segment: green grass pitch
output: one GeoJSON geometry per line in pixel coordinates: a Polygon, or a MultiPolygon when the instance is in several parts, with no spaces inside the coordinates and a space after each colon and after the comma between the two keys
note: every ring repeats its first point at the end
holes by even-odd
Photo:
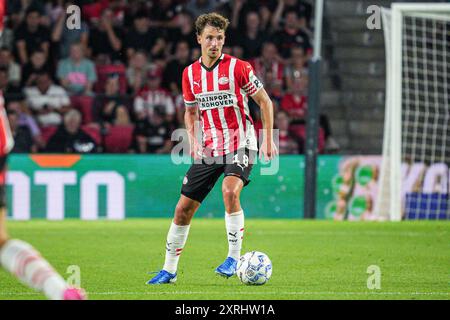
{"type": "MultiPolygon", "coordinates": [[[[24,222],[9,221],[8,225],[10,234],[15,238],[20,238],[33,244],[55,267],[66,278],[70,276],[67,272],[68,265],[80,266],[82,284],[91,299],[190,299],[223,300],[296,299],[449,299],[450,228],[448,222],[425,222],[377,223],[287,220],[265,220],[247,219],[242,253],[253,250],[266,252],[273,262],[273,275],[269,282],[262,286],[243,286],[236,277],[226,279],[216,276],[214,272],[215,267],[223,261],[227,252],[227,243],[223,219],[208,219],[194,218],[188,241],[180,260],[177,284],[148,287],[145,283],[151,276],[147,272],[159,270],[163,264],[166,234],[170,224],[170,219],[158,219],[88,222],[73,220],[54,222],[39,220],[24,222]],[[372,265],[380,266],[381,274],[381,288],[370,290],[367,286],[368,277],[367,268],[372,265]]],[[[22,285],[4,271],[0,269],[0,299],[44,299],[42,295],[22,285]]]]}

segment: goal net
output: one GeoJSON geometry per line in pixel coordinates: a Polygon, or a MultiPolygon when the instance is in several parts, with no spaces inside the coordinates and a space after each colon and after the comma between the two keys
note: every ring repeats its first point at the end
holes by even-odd
{"type": "Polygon", "coordinates": [[[383,9],[382,14],[386,54],[386,105],[382,163],[380,170],[379,190],[374,212],[379,218],[397,221],[405,219],[450,219],[449,175],[450,159],[450,109],[449,105],[450,91],[450,4],[399,4],[393,4],[391,9],[383,9]]]}

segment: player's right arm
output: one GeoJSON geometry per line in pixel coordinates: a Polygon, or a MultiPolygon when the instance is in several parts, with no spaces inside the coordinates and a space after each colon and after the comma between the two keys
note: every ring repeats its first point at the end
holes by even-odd
{"type": "Polygon", "coordinates": [[[185,105],[185,114],[184,116],[185,126],[188,134],[190,147],[190,152],[191,156],[195,159],[201,159],[201,144],[198,139],[201,135],[200,127],[199,122],[199,112],[197,102],[194,95],[192,91],[192,86],[189,79],[188,71],[188,67],[184,69],[182,79],[182,85],[183,97],[185,105]]]}

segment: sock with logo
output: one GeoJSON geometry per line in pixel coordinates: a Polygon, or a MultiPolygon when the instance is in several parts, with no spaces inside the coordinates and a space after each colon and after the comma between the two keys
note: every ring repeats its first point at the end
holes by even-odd
{"type": "Polygon", "coordinates": [[[189,233],[190,225],[180,226],[172,222],[167,236],[166,249],[165,261],[163,269],[171,273],[176,273],[178,264],[179,258],[183,250],[189,233]]]}
{"type": "Polygon", "coordinates": [[[243,210],[232,213],[225,213],[225,220],[229,247],[228,256],[234,258],[235,260],[239,260],[241,252],[244,230],[244,214],[243,210]]]}

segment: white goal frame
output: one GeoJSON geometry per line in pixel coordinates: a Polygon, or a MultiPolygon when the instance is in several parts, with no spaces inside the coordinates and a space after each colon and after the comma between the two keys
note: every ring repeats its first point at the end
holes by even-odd
{"type": "MultiPolygon", "coordinates": [[[[400,221],[402,218],[402,175],[401,170],[402,158],[402,51],[403,40],[402,38],[404,16],[429,17],[434,13],[450,12],[450,3],[393,3],[390,10],[383,8],[383,15],[391,15],[390,24],[390,31],[384,25],[385,38],[390,37],[390,45],[386,45],[386,87],[385,114],[383,148],[383,156],[380,170],[379,187],[379,192],[374,210],[374,214],[381,219],[388,219],[392,221],[400,221]],[[387,187],[387,198],[385,198],[379,193],[384,190],[381,186],[387,187]],[[383,200],[389,202],[387,206],[381,205],[383,200]]],[[[442,15],[437,16],[442,19],[442,15]]]]}

